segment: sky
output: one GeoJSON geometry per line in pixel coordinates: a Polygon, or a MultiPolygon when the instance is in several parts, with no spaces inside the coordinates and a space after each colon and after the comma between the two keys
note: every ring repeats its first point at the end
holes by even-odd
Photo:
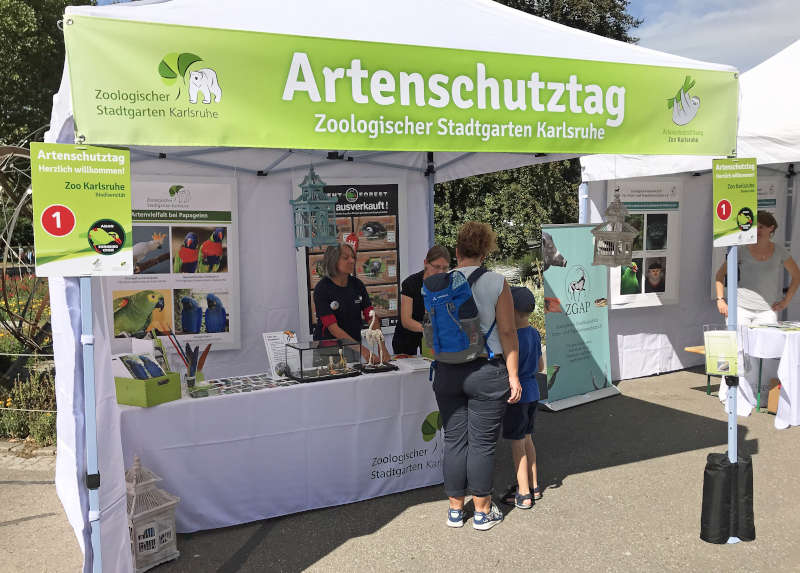
{"type": "Polygon", "coordinates": [[[800,38],[800,29],[797,25],[796,13],[799,2],[794,0],[631,0],[628,11],[632,15],[645,20],[632,34],[639,37],[641,46],[700,60],[733,65],[743,72],[762,62],[800,38]]]}

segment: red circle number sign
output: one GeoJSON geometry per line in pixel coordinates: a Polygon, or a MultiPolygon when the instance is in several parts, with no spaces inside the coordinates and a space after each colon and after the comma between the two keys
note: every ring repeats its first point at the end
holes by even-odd
{"type": "Polygon", "coordinates": [[[716,207],[716,214],[719,219],[724,221],[730,218],[732,211],[732,207],[730,201],[726,199],[721,199],[718,203],[716,207]]]}
{"type": "Polygon", "coordinates": [[[54,204],[44,209],[41,218],[41,224],[44,230],[49,234],[56,237],[62,237],[67,235],[72,232],[75,227],[76,220],[74,212],[64,205],[54,204]]]}

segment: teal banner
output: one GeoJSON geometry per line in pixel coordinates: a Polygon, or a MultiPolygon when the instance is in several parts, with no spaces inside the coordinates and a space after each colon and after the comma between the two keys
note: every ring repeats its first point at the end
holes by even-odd
{"type": "Polygon", "coordinates": [[[606,266],[592,266],[593,246],[592,225],[543,225],[543,256],[548,394],[547,402],[552,402],[602,389],[611,385],[608,321],[608,275],[606,266]]]}

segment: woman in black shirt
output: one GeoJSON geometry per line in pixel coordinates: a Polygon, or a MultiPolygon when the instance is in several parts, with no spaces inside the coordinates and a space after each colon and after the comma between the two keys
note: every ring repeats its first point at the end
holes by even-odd
{"type": "MultiPolygon", "coordinates": [[[[316,340],[340,340],[361,341],[361,332],[364,322],[371,322],[370,313],[374,310],[363,282],[354,276],[356,259],[355,252],[349,244],[328,247],[323,257],[323,264],[325,276],[314,288],[314,303],[318,320],[312,337],[316,340]]],[[[362,347],[362,355],[369,361],[370,353],[368,349],[362,347]]],[[[384,348],[385,356],[389,352],[384,348]]]]}
{"type": "Polygon", "coordinates": [[[428,252],[425,258],[423,270],[409,276],[402,282],[400,302],[400,321],[398,321],[392,341],[393,350],[395,354],[401,354],[416,355],[421,346],[423,329],[422,325],[425,309],[421,291],[424,279],[434,274],[448,272],[450,259],[450,253],[446,248],[435,244],[428,252]]]}

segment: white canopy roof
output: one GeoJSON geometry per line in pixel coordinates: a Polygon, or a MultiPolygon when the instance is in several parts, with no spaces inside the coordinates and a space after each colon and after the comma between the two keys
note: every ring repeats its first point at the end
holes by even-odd
{"type": "Polygon", "coordinates": [[[726,71],[736,71],[734,67],[703,62],[644,48],[574,29],[512,9],[490,0],[410,0],[395,2],[384,0],[349,0],[345,3],[326,0],[308,0],[289,2],[282,0],[182,0],[144,1],[93,7],[89,6],[67,7],[65,15],[81,15],[178,25],[401,44],[587,60],[726,71]]]}
{"type": "MultiPolygon", "coordinates": [[[[756,157],[759,165],[777,164],[800,161],[800,116],[797,105],[797,94],[800,89],[800,77],[794,72],[800,57],[800,39],[777,54],[741,75],[740,85],[739,125],[737,139],[737,157],[756,157]]],[[[608,180],[710,170],[712,157],[686,156],[594,155],[581,158],[584,181],[608,180]]]]}
{"type": "MultiPolygon", "coordinates": [[[[735,71],[734,67],[694,60],[598,36],[517,11],[489,0],[409,0],[401,3],[382,0],[349,0],[345,3],[316,0],[289,2],[282,0],[229,0],[225,3],[214,0],[143,0],[136,2],[98,6],[66,7],[66,17],[77,15],[156,23],[426,46],[515,54],[721,71],[735,71]]],[[[435,159],[437,182],[527,165],[570,158],[577,155],[549,155],[525,153],[437,153],[435,159]]],[[[309,162],[303,151],[282,159],[284,150],[261,150],[255,153],[227,153],[225,159],[228,164],[246,170],[259,171],[271,165],[276,169],[309,162]]],[[[64,80],[54,106],[49,140],[65,141],[64,123],[72,116],[69,82],[64,80]]],[[[379,160],[385,164],[424,171],[429,163],[424,153],[382,152],[379,160]]],[[[358,163],[360,155],[377,162],[374,152],[350,152],[346,154],[358,163]]],[[[185,155],[216,153],[214,149],[193,148],[196,153],[186,149],[185,155]]]]}

